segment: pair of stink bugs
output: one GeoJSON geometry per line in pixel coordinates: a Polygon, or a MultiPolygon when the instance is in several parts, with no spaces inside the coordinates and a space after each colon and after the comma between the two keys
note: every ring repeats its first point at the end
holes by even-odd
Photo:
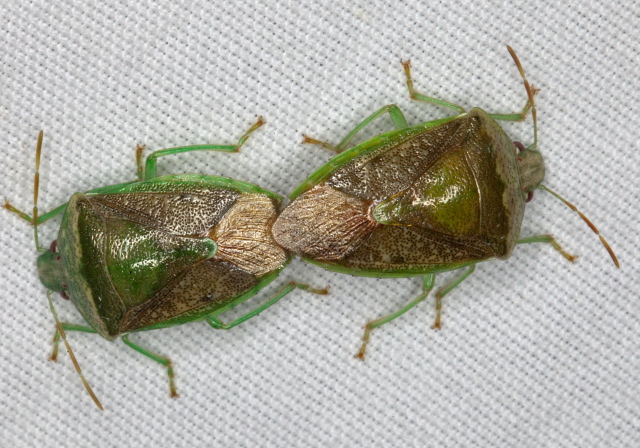
{"type": "Polygon", "coordinates": [[[143,167],[141,146],[137,150],[137,181],[110,186],[74,194],[68,202],[40,216],[37,207],[42,131],[37,141],[33,215],[23,213],[6,202],[5,207],[33,225],[37,250],[41,252],[36,263],[56,324],[52,357],[55,361],[61,338],[85,387],[99,408],[103,408],[82,374],[65,336],[68,331],[96,333],[109,340],[120,337],[126,345],[166,367],[172,396],[177,396],[171,361],[130,341],[129,333],[166,327],[203,320],[216,329],[229,329],[260,313],[296,288],[322,295],[329,291],[290,281],[268,300],[232,322],[224,323],[218,316],[250,298],[275,279],[295,254],[326,269],[358,276],[381,277],[422,277],[422,293],[400,310],[367,323],[358,357],[363,360],[371,331],[405,313],[430,295],[437,273],[466,267],[462,274],[436,292],[435,329],[441,326],[442,298],[472,273],[478,262],[496,258],[507,259],[517,244],[548,243],[571,262],[576,258],[565,252],[550,234],[519,238],[525,206],[537,188],[549,192],[577,212],[598,236],[618,268],[617,257],[592,223],[575,207],[542,184],[545,164],[537,148],[536,89],[529,84],[515,52],[507,47],[523,79],[528,99],[521,113],[492,115],[476,107],[467,112],[460,106],[418,93],[413,86],[409,62],[403,62],[410,98],[451,108],[457,115],[409,127],[399,107],[388,104],[363,121],[336,146],[306,137],[304,142],[318,144],[339,153],[290,194],[291,203],[280,212],[283,197],[252,184],[221,177],[191,174],[156,177],[157,158],[173,154],[204,150],[236,152],[263,122],[262,117],[233,145],[202,145],[159,150],[148,156],[143,167]],[[534,142],[528,147],[510,140],[495,120],[522,121],[530,111],[533,119],[534,142]],[[388,112],[396,129],[346,149],[353,138],[369,123],[388,112]],[[60,322],[53,306],[51,292],[70,298],[89,326],[60,322]],[[38,225],[62,213],[63,217],[57,240],[46,250],[38,244],[38,225]]]}

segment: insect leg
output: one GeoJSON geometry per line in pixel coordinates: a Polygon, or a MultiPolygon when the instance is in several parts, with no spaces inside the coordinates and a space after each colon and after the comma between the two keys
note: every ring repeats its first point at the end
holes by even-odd
{"type": "Polygon", "coordinates": [[[147,146],[143,145],[137,145],[136,148],[136,173],[138,180],[143,180],[144,176],[144,165],[142,159],[143,153],[147,146]]]}
{"type": "MultiPolygon", "coordinates": [[[[65,203],[57,207],[42,215],[38,215],[37,219],[37,223],[41,224],[56,216],[61,213],[66,209],[67,203],[65,203]]],[[[26,213],[16,208],[10,204],[8,200],[5,200],[4,208],[17,215],[21,218],[33,225],[34,221],[32,217],[26,213]]]]}
{"type": "Polygon", "coordinates": [[[552,245],[552,247],[568,260],[572,262],[578,257],[567,253],[559,244],[552,235],[548,234],[544,234],[525,238],[517,239],[516,244],[542,243],[547,243],[552,245]]]}
{"type": "Polygon", "coordinates": [[[294,282],[290,282],[282,287],[273,297],[259,307],[240,317],[228,323],[224,323],[218,318],[216,312],[204,319],[214,328],[217,329],[230,329],[251,318],[268,308],[290,292],[297,288],[307,291],[311,293],[324,295],[328,294],[328,288],[322,289],[316,289],[312,288],[308,285],[294,282]]]}
{"type": "MultiPolygon", "coordinates": [[[[525,105],[520,113],[506,114],[489,114],[494,120],[503,121],[512,121],[516,122],[525,120],[532,107],[531,103],[528,99],[525,105]]],[[[535,96],[540,90],[531,85],[532,90],[532,94],[535,96]]]]}
{"type": "Polygon", "coordinates": [[[442,302],[442,298],[457,286],[461,283],[475,271],[475,264],[469,267],[465,272],[443,287],[436,292],[436,318],[434,324],[431,328],[437,329],[441,329],[441,320],[442,302]]]}
{"type": "Polygon", "coordinates": [[[424,300],[429,294],[433,287],[435,279],[435,274],[426,274],[423,278],[423,292],[415,299],[397,311],[391,314],[369,322],[365,326],[365,330],[363,336],[363,341],[360,349],[356,357],[364,361],[367,344],[369,341],[371,331],[376,328],[395,319],[408,311],[424,300]]]}
{"type": "MultiPolygon", "coordinates": [[[[208,150],[226,152],[239,152],[241,147],[253,132],[265,123],[262,117],[259,117],[258,120],[248,131],[244,133],[235,145],[198,145],[172,148],[156,151],[149,155],[146,160],[144,173],[141,172],[140,166],[138,166],[138,176],[140,180],[147,180],[156,177],[157,173],[157,159],[164,156],[194,151],[203,151],[208,150]]],[[[140,160],[143,147],[138,146],[136,150],[136,159],[140,160]]]]}
{"type": "MultiPolygon", "coordinates": [[[[59,321],[51,296],[52,291],[47,289],[47,297],[50,309],[56,323],[56,336],[58,336],[58,342],[61,337],[63,341],[71,359],[75,369],[83,384],[85,389],[99,409],[104,410],[99,400],[88,383],[83,374],[79,364],[71,347],[66,338],[66,333],[63,324],[59,321]]],[[[56,338],[54,336],[54,343],[56,338]]],[[[72,325],[70,326],[74,327],[76,326],[72,325]]]]}
{"type": "Polygon", "coordinates": [[[38,225],[57,215],[66,209],[66,203],[40,216],[38,212],[39,182],[40,173],[39,173],[41,153],[43,140],[43,131],[40,131],[37,142],[36,150],[33,199],[33,215],[31,216],[26,213],[19,210],[14,207],[5,198],[4,208],[17,215],[34,226],[34,238],[37,251],[43,252],[47,250],[39,246],[38,225]]]}
{"type": "Polygon", "coordinates": [[[303,144],[318,144],[329,150],[339,153],[345,150],[351,140],[364,128],[373,121],[388,112],[396,129],[403,129],[409,127],[401,110],[394,103],[383,107],[368,117],[353,129],[339,144],[335,146],[325,142],[311,138],[305,135],[304,137],[303,144]]]}
{"type": "Polygon", "coordinates": [[[413,84],[410,67],[410,60],[406,61],[401,61],[405,71],[407,87],[409,91],[410,98],[417,101],[430,103],[435,104],[449,108],[454,110],[460,113],[464,113],[465,109],[462,107],[453,103],[442,100],[422,94],[415,90],[413,84]]]}
{"type": "MultiPolygon", "coordinates": [[[[507,45],[507,48],[518,69],[522,79],[527,95],[533,121],[533,127],[534,139],[533,143],[528,146],[527,149],[532,150],[537,147],[538,140],[537,119],[537,115],[535,103],[534,98],[537,91],[534,86],[531,85],[527,79],[523,68],[515,52],[511,47],[507,45]]],[[[527,107],[525,104],[525,109],[527,107]]]]}
{"type": "MultiPolygon", "coordinates": [[[[79,325],[61,322],[60,324],[64,331],[73,331],[89,333],[97,333],[94,329],[88,326],[79,325]]],[[[59,345],[61,334],[57,325],[56,324],[55,335],[54,333],[53,344],[54,346],[52,354],[49,359],[50,360],[56,362],[58,353],[59,345]]]]}
{"type": "Polygon", "coordinates": [[[144,355],[161,364],[166,367],[169,379],[171,397],[175,398],[179,396],[176,391],[174,380],[174,374],[173,370],[172,361],[168,358],[161,356],[150,351],[135,344],[130,341],[128,335],[121,336],[121,338],[124,343],[136,351],[144,355]]]}

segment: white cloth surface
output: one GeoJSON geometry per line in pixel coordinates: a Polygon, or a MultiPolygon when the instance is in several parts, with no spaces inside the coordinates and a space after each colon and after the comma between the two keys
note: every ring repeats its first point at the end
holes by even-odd
{"type": "MultiPolygon", "coordinates": [[[[527,99],[518,73],[504,45],[516,49],[530,81],[541,90],[537,98],[540,148],[548,165],[545,183],[575,204],[597,225],[618,255],[622,269],[616,269],[598,240],[577,215],[543,191],[528,205],[521,236],[551,233],[578,260],[572,265],[546,244],[519,246],[509,260],[481,263],[474,274],[445,298],[442,331],[430,329],[435,312],[433,296],[399,319],[373,332],[366,362],[355,360],[365,322],[396,310],[420,293],[420,279],[368,279],[333,273],[295,260],[268,291],[291,279],[332,288],[324,298],[297,290],[259,316],[229,331],[215,331],[203,322],[133,335],[131,339],[174,360],[179,399],[169,399],[165,369],[117,341],[110,343],[93,334],[71,333],[67,335],[85,375],[106,408],[101,413],[86,394],[63,347],[58,364],[47,362],[54,325],[36,270],[32,232],[27,224],[8,212],[1,213],[0,322],[3,388],[0,397],[0,446],[121,446],[348,447],[367,446],[640,447],[640,337],[638,205],[640,86],[640,7],[638,2],[544,1],[383,2],[374,0],[341,2],[174,2],[5,0],[0,8],[0,148],[2,155],[0,194],[27,212],[32,206],[35,143],[39,129],[45,130],[39,207],[42,212],[66,201],[74,193],[135,178],[134,148],[143,143],[150,150],[200,143],[232,143],[262,114],[268,123],[250,138],[240,154],[200,153],[163,158],[159,163],[159,174],[198,172],[248,180],[285,196],[332,156],[320,147],[301,145],[302,133],[336,143],[373,111],[389,103],[399,104],[411,125],[451,114],[445,109],[409,100],[400,60],[411,59],[417,90],[467,107],[478,106],[492,112],[517,112],[527,99]]],[[[532,141],[531,119],[503,125],[510,136],[527,144],[532,141]]],[[[64,322],[84,323],[72,305],[53,297],[64,322]]],[[[56,235],[59,218],[41,226],[42,244],[48,244],[56,235]]],[[[363,138],[392,128],[385,117],[370,127],[363,138]]],[[[456,274],[438,275],[436,288],[456,274]]]]}

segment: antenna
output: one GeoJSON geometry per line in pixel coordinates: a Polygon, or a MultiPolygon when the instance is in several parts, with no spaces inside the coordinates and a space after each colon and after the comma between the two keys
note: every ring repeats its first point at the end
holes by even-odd
{"type": "Polygon", "coordinates": [[[533,89],[527,79],[523,68],[515,52],[511,47],[507,45],[507,48],[513,59],[521,75],[529,99],[529,103],[531,107],[531,112],[533,120],[534,134],[534,142],[526,149],[531,150],[536,148],[538,143],[537,120],[537,113],[534,100],[534,93],[538,91],[533,89]]]}
{"type": "Polygon", "coordinates": [[[547,191],[561,201],[570,208],[574,211],[582,218],[595,234],[599,237],[601,242],[604,246],[608,252],[614,263],[619,269],[620,267],[618,260],[615,254],[605,239],[587,217],[572,204],[563,198],[558,194],[545,186],[541,184],[537,188],[547,191]]]}
{"type": "Polygon", "coordinates": [[[85,378],[82,373],[81,369],[69,344],[66,338],[66,334],[62,324],[59,320],[51,299],[51,290],[47,290],[47,296],[52,314],[53,314],[56,324],[57,332],[61,337],[66,347],[74,366],[77,373],[80,377],[83,384],[86,390],[89,394],[97,406],[100,410],[104,410],[100,402],[85,378]]]}

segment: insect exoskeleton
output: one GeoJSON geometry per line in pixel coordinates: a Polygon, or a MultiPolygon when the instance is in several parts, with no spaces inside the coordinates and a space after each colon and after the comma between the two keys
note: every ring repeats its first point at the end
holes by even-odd
{"type": "MultiPolygon", "coordinates": [[[[543,158],[537,150],[537,123],[534,99],[537,90],[530,85],[513,50],[508,48],[523,78],[529,100],[521,112],[514,114],[490,114],[476,107],[467,112],[460,106],[420,94],[414,89],[409,62],[403,62],[410,98],[449,107],[458,113],[454,116],[409,127],[400,109],[394,105],[385,106],[362,122],[336,146],[305,136],[304,143],[319,144],[339,154],[314,173],[290,195],[291,202],[280,215],[273,228],[276,241],[308,262],[330,270],[353,275],[384,278],[422,276],[423,293],[398,311],[367,323],[358,357],[363,359],[371,330],[398,317],[426,298],[433,287],[436,273],[467,267],[461,275],[437,291],[435,328],[441,328],[442,298],[472,273],[478,262],[496,258],[507,259],[517,244],[540,242],[549,243],[571,262],[576,258],[564,251],[550,234],[520,238],[520,230],[526,203],[531,200],[535,189],[550,190],[541,184],[545,171],[543,158]],[[534,142],[527,148],[509,138],[495,120],[522,121],[531,110],[534,123],[534,142]],[[369,139],[346,150],[352,138],[375,118],[388,113],[397,129],[369,139]]],[[[581,216],[599,236],[599,232],[576,208],[552,192],[581,216]]],[[[617,266],[617,260],[605,240],[600,237],[617,266]]]]}
{"type": "MultiPolygon", "coordinates": [[[[16,209],[7,202],[4,206],[34,225],[36,245],[42,253],[37,260],[39,278],[48,291],[49,301],[56,320],[56,330],[52,359],[56,360],[60,336],[67,345],[65,330],[97,333],[109,341],[121,336],[124,343],[167,368],[171,395],[177,397],[171,360],[130,342],[129,333],[167,327],[202,320],[219,329],[229,329],[260,313],[297,287],[315,293],[326,294],[327,290],[312,289],[307,285],[290,282],[269,299],[235,320],[225,323],[218,316],[250,298],[275,279],[292,258],[274,239],[271,230],[281,207],[282,197],[252,184],[223,177],[191,174],[156,177],[156,161],[158,157],[184,152],[206,150],[237,152],[250,134],[264,123],[261,118],[235,145],[202,145],[168,149],[154,152],[147,158],[146,167],[142,166],[142,146],[137,149],[138,181],[109,186],[74,194],[67,203],[43,215],[38,215],[37,202],[42,131],[37,144],[34,208],[32,217],[16,209]],[[85,326],[59,322],[49,295],[53,290],[70,299],[89,325],[85,326]],[[57,239],[48,249],[39,248],[37,226],[62,212],[63,216],[57,239]]],[[[72,354],[73,362],[87,390],[101,409],[101,405],[84,378],[72,354]]]]}

